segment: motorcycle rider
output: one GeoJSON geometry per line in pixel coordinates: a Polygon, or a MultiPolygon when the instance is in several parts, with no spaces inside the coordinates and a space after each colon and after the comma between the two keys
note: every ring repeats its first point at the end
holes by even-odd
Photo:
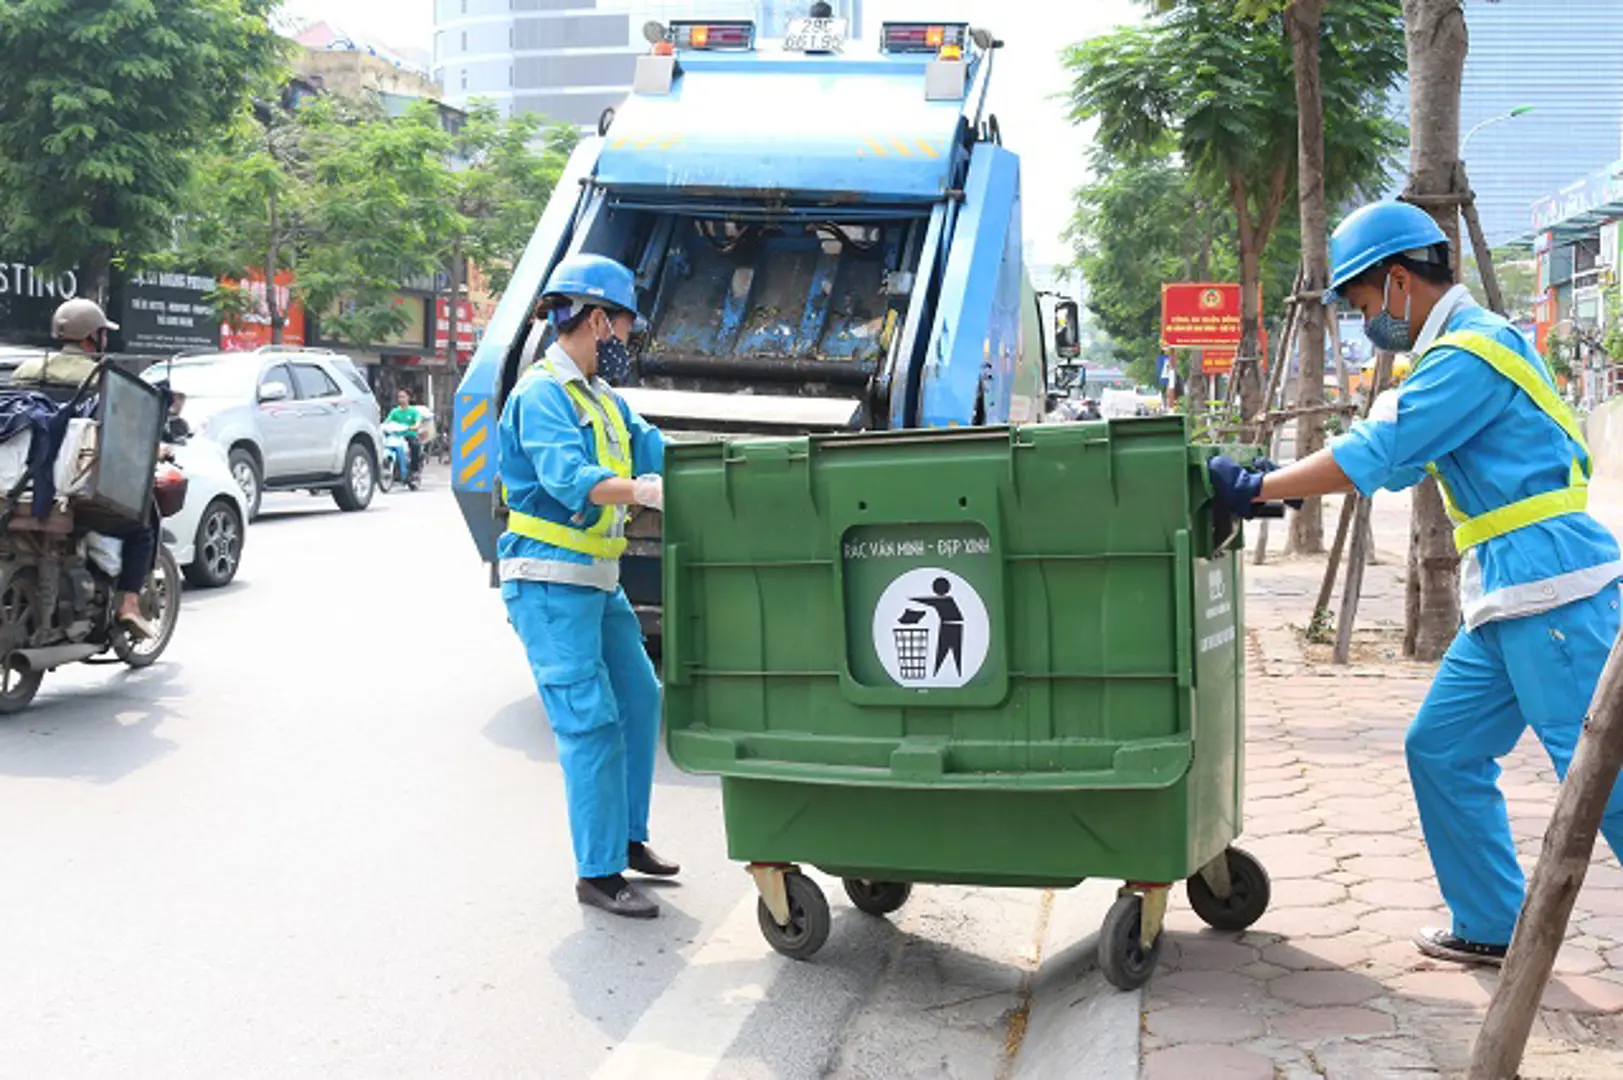
{"type": "Polygon", "coordinates": [[[24,361],[13,374],[12,385],[24,389],[60,390],[63,386],[75,391],[95,369],[101,356],[106,353],[109,333],[119,329],[119,325],[109,320],[100,306],[87,298],[73,298],[58,306],[52,321],[53,338],[63,343],[60,350],[24,361]]]}
{"type": "Polygon", "coordinates": [[[421,472],[422,458],[420,427],[423,421],[423,410],[413,404],[410,391],[402,387],[396,393],[396,407],[386,416],[385,423],[399,424],[406,428],[404,436],[408,447],[410,475],[415,476],[421,472]]]}
{"type": "MultiPolygon", "coordinates": [[[[51,398],[67,400],[96,369],[107,349],[109,332],[120,329],[95,302],[85,298],[73,298],[60,305],[52,317],[53,336],[64,345],[60,351],[21,363],[12,377],[13,388],[35,390],[51,398]]],[[[114,585],[119,595],[115,619],[136,638],[151,639],[156,631],[140,611],[139,598],[154,564],[162,526],[155,506],[145,524],[132,522],[122,529],[100,529],[106,535],[117,537],[122,543],[120,571],[114,585]]]]}

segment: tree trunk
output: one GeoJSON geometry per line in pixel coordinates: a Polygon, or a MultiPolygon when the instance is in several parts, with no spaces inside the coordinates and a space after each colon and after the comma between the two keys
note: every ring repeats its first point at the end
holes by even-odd
{"type": "Polygon", "coordinates": [[[84,265],[85,278],[83,294],[105,308],[109,304],[112,252],[110,246],[105,244],[97,244],[92,247],[84,265]]]}
{"type": "Polygon", "coordinates": [[[271,333],[271,344],[281,345],[284,341],[285,314],[282,310],[276,290],[276,278],[279,259],[279,233],[280,225],[277,199],[274,190],[267,197],[269,233],[269,240],[264,267],[266,307],[271,333]]]}
{"type": "MultiPolygon", "coordinates": [[[[1298,188],[1303,255],[1303,291],[1314,293],[1325,290],[1329,278],[1327,213],[1324,188],[1324,118],[1320,79],[1319,46],[1324,0],[1294,0],[1285,13],[1292,41],[1299,124],[1298,188]]],[[[1299,407],[1310,408],[1323,404],[1325,309],[1319,297],[1299,301],[1296,346],[1300,356],[1299,407]]],[[[1324,552],[1321,499],[1307,498],[1291,521],[1291,545],[1297,553],[1316,554],[1324,552]]],[[[1324,446],[1324,417],[1316,412],[1297,419],[1297,455],[1300,460],[1324,446]]]]}
{"type": "MultiPolygon", "coordinates": [[[[1408,193],[1435,196],[1453,193],[1458,156],[1461,89],[1468,39],[1462,0],[1403,0],[1410,88],[1411,157],[1408,193]]],[[[1452,529],[1433,479],[1415,488],[1409,555],[1405,647],[1406,655],[1423,660],[1438,660],[1446,650],[1459,625],[1458,560],[1452,538],[1452,529]]],[[[1458,208],[1452,204],[1428,207],[1449,239],[1456,270],[1460,262],[1458,208]]]]}
{"type": "Polygon", "coordinates": [[[1240,257],[1242,310],[1241,315],[1242,336],[1231,379],[1237,380],[1242,422],[1248,425],[1266,406],[1259,364],[1261,311],[1260,298],[1261,274],[1261,248],[1249,237],[1246,246],[1241,249],[1240,257]]]}
{"type": "Polygon", "coordinates": [[[458,340],[459,305],[460,293],[459,289],[463,259],[461,237],[453,241],[448,271],[450,279],[448,307],[448,324],[447,366],[453,373],[457,370],[458,360],[457,344],[458,340]]]}

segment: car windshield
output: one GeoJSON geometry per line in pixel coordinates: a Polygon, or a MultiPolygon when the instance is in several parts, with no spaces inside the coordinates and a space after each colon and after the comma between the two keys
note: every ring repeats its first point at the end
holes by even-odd
{"type": "Polygon", "coordinates": [[[236,359],[225,360],[191,361],[155,365],[145,372],[145,378],[154,383],[167,379],[172,390],[191,398],[199,399],[212,398],[245,399],[253,396],[258,370],[257,364],[236,359]]]}

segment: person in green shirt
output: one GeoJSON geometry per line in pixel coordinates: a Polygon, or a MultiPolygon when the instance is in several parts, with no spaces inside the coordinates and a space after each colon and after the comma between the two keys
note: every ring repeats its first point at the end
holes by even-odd
{"type": "Polygon", "coordinates": [[[404,426],[407,430],[405,436],[408,446],[410,461],[409,466],[413,476],[421,471],[421,449],[420,426],[424,418],[424,413],[422,409],[412,404],[410,392],[402,387],[396,394],[396,406],[385,419],[385,423],[395,423],[404,426]]]}

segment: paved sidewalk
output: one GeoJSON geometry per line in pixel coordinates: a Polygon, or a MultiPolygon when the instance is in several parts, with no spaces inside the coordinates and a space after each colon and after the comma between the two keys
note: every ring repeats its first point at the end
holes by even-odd
{"type": "MultiPolygon", "coordinates": [[[[1252,930],[1240,936],[1209,931],[1182,902],[1173,904],[1161,970],[1145,991],[1143,1075],[1147,1080],[1223,1080],[1322,1077],[1347,1080],[1461,1075],[1497,974],[1425,960],[1408,941],[1418,926],[1448,924],[1420,833],[1403,758],[1403,735],[1429,684],[1433,668],[1397,660],[1403,616],[1403,554],[1407,541],[1408,499],[1384,494],[1376,500],[1375,533],[1382,564],[1369,567],[1359,627],[1363,662],[1341,669],[1303,655],[1290,624],[1305,625],[1322,575],[1323,560],[1282,560],[1247,570],[1247,623],[1252,646],[1248,678],[1247,813],[1242,845],[1262,859],[1274,880],[1273,907],[1252,930]]],[[[1602,843],[1581,895],[1521,1074],[1525,1079],[1623,1077],[1623,871],[1602,843]]],[[[1502,782],[1522,859],[1530,873],[1555,796],[1556,780],[1542,749],[1530,734],[1506,762],[1502,782]]],[[[1616,528],[1623,524],[1623,495],[1603,490],[1596,512],[1616,528]]],[[[1327,530],[1336,521],[1333,501],[1326,511],[1327,530]]],[[[1276,525],[1273,550],[1283,541],[1276,525]]]]}

